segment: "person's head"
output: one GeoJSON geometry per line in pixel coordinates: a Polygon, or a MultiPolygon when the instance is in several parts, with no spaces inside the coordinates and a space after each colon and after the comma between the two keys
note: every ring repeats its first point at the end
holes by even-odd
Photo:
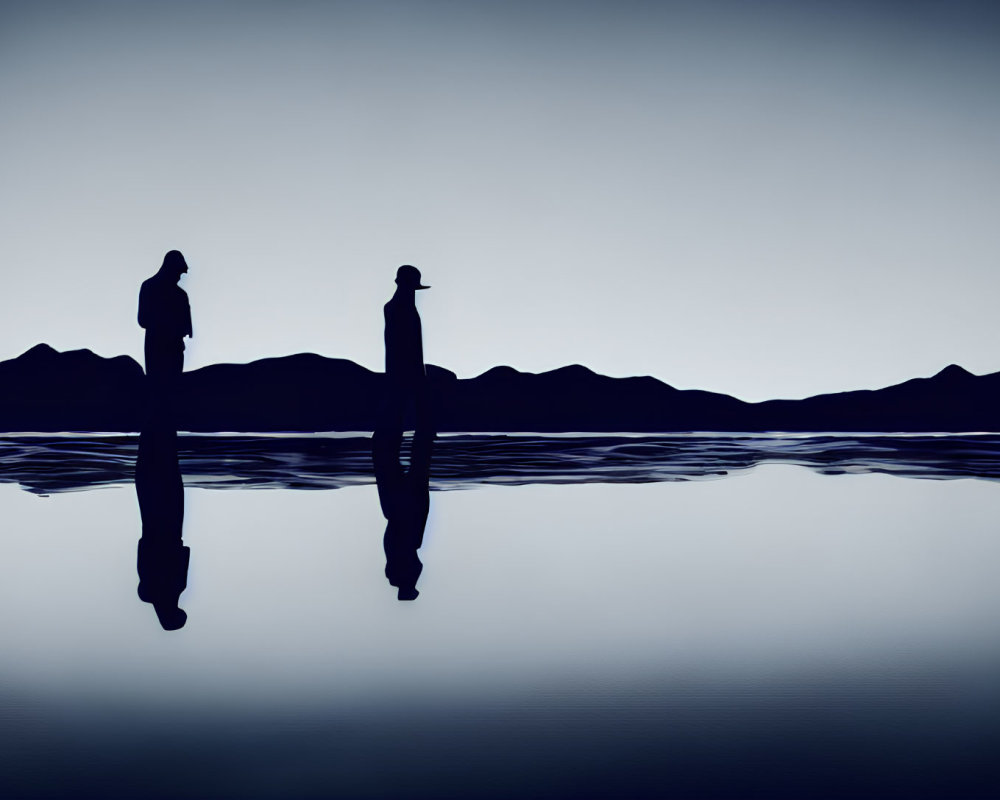
{"type": "Polygon", "coordinates": [[[395,282],[402,289],[414,290],[429,289],[429,286],[422,285],[420,271],[415,267],[411,265],[402,265],[397,270],[395,282]]]}
{"type": "Polygon", "coordinates": [[[165,256],[159,272],[176,280],[179,280],[180,276],[188,271],[188,267],[184,258],[181,252],[177,250],[172,250],[167,252],[165,256]]]}

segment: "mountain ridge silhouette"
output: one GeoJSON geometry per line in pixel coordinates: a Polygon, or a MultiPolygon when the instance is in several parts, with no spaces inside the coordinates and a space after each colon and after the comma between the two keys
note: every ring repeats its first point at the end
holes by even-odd
{"type": "MultiPolygon", "coordinates": [[[[1000,372],[978,376],[953,363],[931,376],[914,378],[889,387],[822,394],[798,400],[775,399],[752,403],[724,394],[695,389],[679,389],[648,375],[612,379],[577,363],[541,373],[524,372],[502,364],[471,378],[459,379],[453,371],[429,364],[427,370],[435,407],[435,423],[439,431],[528,432],[579,432],[796,431],[959,432],[1000,430],[1000,372]]],[[[372,431],[383,392],[384,376],[352,361],[309,353],[259,359],[246,364],[214,364],[184,373],[175,398],[178,429],[199,432],[372,431]]],[[[13,432],[96,431],[138,431],[146,404],[142,367],[129,356],[102,357],[85,348],[61,352],[41,343],[12,359],[0,363],[0,430],[13,432]]]]}

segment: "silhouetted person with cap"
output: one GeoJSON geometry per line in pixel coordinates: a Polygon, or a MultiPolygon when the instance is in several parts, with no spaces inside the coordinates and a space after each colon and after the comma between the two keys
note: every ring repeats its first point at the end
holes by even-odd
{"type": "Polygon", "coordinates": [[[429,506],[429,466],[434,434],[428,415],[427,378],[423,357],[421,321],[415,305],[415,291],[430,288],[422,284],[419,270],[410,264],[398,267],[395,281],[397,288],[392,298],[384,305],[385,331],[386,397],[372,439],[372,454],[381,507],[387,523],[383,542],[386,556],[386,575],[391,585],[398,588],[398,600],[411,600],[417,597],[416,582],[423,568],[416,551],[421,547],[429,506]],[[412,404],[415,412],[415,431],[409,469],[404,469],[400,457],[406,413],[412,404]]]}
{"type": "Polygon", "coordinates": [[[184,344],[183,338],[193,336],[190,309],[187,293],[178,285],[181,275],[189,270],[182,254],[175,249],[166,253],[161,267],[155,275],[143,282],[139,293],[138,323],[145,331],[145,367],[147,376],[158,384],[169,384],[175,381],[183,371],[184,344]]]}
{"type": "Polygon", "coordinates": [[[402,428],[404,415],[410,403],[414,404],[418,428],[429,427],[426,372],[423,358],[421,321],[415,305],[415,291],[429,288],[422,284],[420,271],[412,265],[403,265],[398,268],[395,281],[397,287],[393,296],[384,307],[385,327],[384,331],[387,395],[381,426],[402,428]]]}
{"type": "Polygon", "coordinates": [[[139,580],[138,595],[141,600],[152,605],[163,630],[175,630],[185,626],[187,613],[179,607],[179,597],[186,588],[190,551],[183,543],[184,491],[178,458],[176,433],[164,421],[156,424],[147,423],[140,436],[135,473],[135,485],[142,523],[142,533],[138,544],[137,565],[139,580]]]}

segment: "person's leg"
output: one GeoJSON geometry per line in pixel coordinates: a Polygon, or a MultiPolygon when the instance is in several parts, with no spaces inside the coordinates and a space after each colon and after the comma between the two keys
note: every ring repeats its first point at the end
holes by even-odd
{"type": "Polygon", "coordinates": [[[415,431],[433,434],[436,430],[433,409],[432,395],[429,382],[425,377],[417,382],[412,388],[412,392],[415,414],[415,431]]]}
{"type": "Polygon", "coordinates": [[[173,416],[176,406],[180,378],[183,370],[184,345],[182,341],[158,339],[147,334],[144,350],[145,360],[148,424],[164,423],[173,416]]]}
{"type": "Polygon", "coordinates": [[[387,377],[385,384],[385,390],[376,423],[376,429],[387,430],[402,430],[404,425],[404,419],[409,397],[409,393],[404,383],[387,377]]]}

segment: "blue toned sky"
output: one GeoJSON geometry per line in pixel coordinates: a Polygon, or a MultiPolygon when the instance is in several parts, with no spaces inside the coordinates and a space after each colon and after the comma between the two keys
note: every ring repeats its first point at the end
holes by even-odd
{"type": "Polygon", "coordinates": [[[134,319],[138,285],[173,247],[186,253],[195,330],[187,367],[312,351],[381,368],[381,314],[397,264],[415,263],[434,289],[420,295],[427,358],[467,378],[500,363],[535,372],[577,362],[609,375],[651,374],[679,387],[719,390],[751,400],[886,385],[957,362],[976,372],[1000,371],[998,211],[1000,207],[1000,15],[986,2],[396,3],[0,2],[0,209],[4,310],[0,318],[0,359],[39,343],[141,357],[142,339],[134,319]]]}

